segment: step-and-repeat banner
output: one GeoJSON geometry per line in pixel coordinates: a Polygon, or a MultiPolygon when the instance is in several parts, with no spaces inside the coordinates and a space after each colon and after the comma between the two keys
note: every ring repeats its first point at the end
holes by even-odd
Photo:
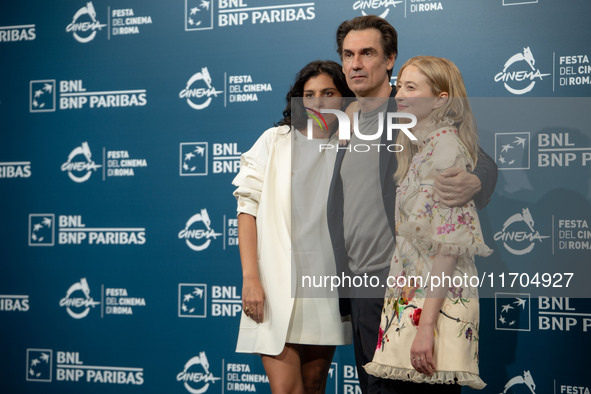
{"type": "MultiPolygon", "coordinates": [[[[241,273],[232,180],[239,168],[239,158],[265,129],[281,118],[285,96],[296,72],[310,60],[336,59],[335,29],[342,21],[366,14],[382,15],[398,29],[400,45],[394,75],[405,60],[419,54],[443,56],[453,60],[463,72],[470,97],[486,98],[474,101],[482,146],[498,162],[499,179],[493,199],[481,215],[483,229],[494,254],[477,262],[484,279],[496,283],[481,300],[480,336],[459,333],[480,342],[480,365],[486,393],[549,393],[586,394],[590,393],[591,291],[585,293],[586,276],[575,269],[591,265],[591,135],[589,117],[591,89],[591,4],[586,0],[300,0],[93,0],[43,1],[2,1],[0,16],[0,393],[193,393],[270,392],[259,357],[234,353],[241,307],[241,273]],[[579,291],[568,293],[569,281],[579,284],[579,291]]],[[[351,346],[338,348],[331,368],[327,393],[359,393],[351,346]]]]}

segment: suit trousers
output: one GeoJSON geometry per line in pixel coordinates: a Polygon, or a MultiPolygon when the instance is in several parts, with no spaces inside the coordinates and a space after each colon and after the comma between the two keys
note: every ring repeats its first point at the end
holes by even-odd
{"type": "Polygon", "coordinates": [[[353,298],[350,300],[351,308],[351,315],[353,335],[353,341],[356,365],[361,390],[363,394],[366,394],[379,392],[379,378],[367,374],[364,369],[363,366],[372,360],[377,345],[379,328],[384,299],[383,297],[380,298],[353,298]]]}

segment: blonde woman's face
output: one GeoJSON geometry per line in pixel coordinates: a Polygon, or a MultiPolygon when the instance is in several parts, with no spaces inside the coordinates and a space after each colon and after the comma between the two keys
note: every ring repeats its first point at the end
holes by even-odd
{"type": "Polygon", "coordinates": [[[425,75],[414,65],[409,65],[403,69],[401,76],[397,81],[397,90],[396,99],[399,112],[405,112],[413,114],[417,117],[417,125],[429,117],[432,112],[442,104],[440,97],[448,97],[447,93],[443,92],[438,95],[433,93],[431,84],[425,75]]]}

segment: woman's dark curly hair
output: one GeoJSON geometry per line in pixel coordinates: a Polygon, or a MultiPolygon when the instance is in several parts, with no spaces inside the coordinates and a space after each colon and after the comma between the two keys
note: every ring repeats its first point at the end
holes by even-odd
{"type": "MultiPolygon", "coordinates": [[[[296,76],[295,82],[291,87],[286,97],[287,104],[283,112],[284,118],[276,124],[276,126],[287,125],[291,125],[301,129],[306,127],[308,117],[302,101],[304,86],[308,80],[321,74],[325,74],[331,77],[337,89],[343,97],[355,97],[354,93],[349,89],[344,74],[343,74],[341,65],[333,61],[313,61],[305,66],[296,76]],[[292,98],[298,98],[292,102],[292,98]]],[[[350,101],[344,99],[342,109],[344,109],[350,101]]]]}

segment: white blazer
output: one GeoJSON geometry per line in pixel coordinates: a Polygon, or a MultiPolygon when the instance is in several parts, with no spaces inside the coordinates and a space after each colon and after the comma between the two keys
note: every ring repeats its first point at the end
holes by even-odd
{"type": "Polygon", "coordinates": [[[263,322],[259,324],[242,313],[236,351],[242,353],[257,353],[271,355],[281,354],[285,344],[294,301],[291,295],[291,139],[289,125],[267,129],[249,151],[242,154],[240,171],[232,182],[237,188],[234,194],[238,200],[238,213],[246,213],[256,217],[258,262],[260,279],[266,296],[263,322]]]}

